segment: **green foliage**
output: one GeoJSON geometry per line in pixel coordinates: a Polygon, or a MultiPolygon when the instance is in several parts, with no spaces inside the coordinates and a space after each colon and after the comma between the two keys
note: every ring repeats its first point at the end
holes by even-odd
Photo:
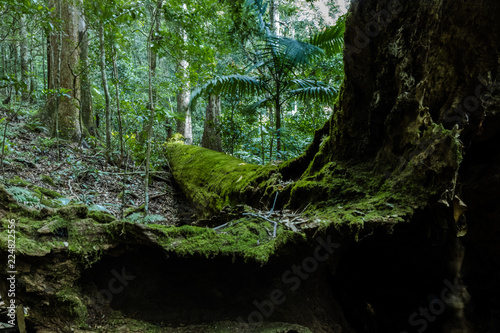
{"type": "Polygon", "coordinates": [[[14,199],[20,203],[24,205],[38,205],[40,202],[40,197],[35,193],[25,188],[21,187],[11,186],[13,187],[5,187],[6,191],[13,195],[14,199]]]}
{"type": "Polygon", "coordinates": [[[165,221],[165,219],[162,215],[152,214],[146,214],[142,212],[136,212],[131,214],[124,219],[124,221],[128,221],[128,222],[145,224],[156,223],[165,221]]]}
{"type": "Polygon", "coordinates": [[[43,137],[39,137],[36,141],[36,145],[39,147],[48,148],[52,148],[56,146],[57,142],[57,138],[43,137]]]}
{"type": "Polygon", "coordinates": [[[319,47],[324,50],[327,54],[331,55],[335,55],[342,52],[343,48],[343,38],[345,27],[345,16],[340,19],[337,22],[334,26],[327,27],[322,31],[315,34],[310,37],[309,42],[311,44],[319,47]]]}
{"type": "MultiPolygon", "coordinates": [[[[324,60],[326,52],[318,46],[324,47],[329,55],[340,52],[343,44],[342,36],[344,29],[344,24],[341,19],[336,25],[310,37],[310,43],[282,36],[276,36],[271,30],[264,18],[267,4],[261,0],[245,0],[244,7],[253,14],[259,37],[257,41],[252,43],[252,50],[246,51],[249,61],[245,74],[234,74],[217,77],[207,82],[192,93],[192,104],[203,94],[219,94],[231,97],[242,96],[260,96],[239,111],[254,116],[258,108],[274,108],[274,114],[260,114],[258,128],[251,130],[255,133],[261,133],[246,141],[247,150],[249,144],[255,147],[243,154],[246,160],[252,156],[259,156],[260,162],[264,162],[265,157],[264,146],[269,147],[269,154],[273,154],[273,137],[277,138],[277,158],[283,158],[284,154],[280,152],[282,139],[287,132],[283,128],[283,124],[287,125],[287,121],[282,121],[283,116],[288,117],[291,100],[301,101],[305,104],[315,101],[323,104],[332,105],[336,99],[338,90],[329,84],[318,79],[310,69],[311,65],[324,60]],[[265,143],[264,137],[270,137],[270,141],[265,143]],[[309,78],[305,79],[300,76],[308,74],[309,78]]],[[[236,128],[234,121],[234,111],[231,111],[231,124],[229,124],[229,133],[232,143],[230,151],[234,154],[234,146],[235,136],[241,133],[241,128],[236,128]]],[[[292,115],[299,109],[296,107],[292,115]]],[[[223,124],[222,132],[226,131],[223,124]]]]}
{"type": "Polygon", "coordinates": [[[30,118],[28,122],[25,125],[26,128],[32,132],[39,133],[46,131],[46,127],[42,124],[40,120],[36,118],[30,118]]]}

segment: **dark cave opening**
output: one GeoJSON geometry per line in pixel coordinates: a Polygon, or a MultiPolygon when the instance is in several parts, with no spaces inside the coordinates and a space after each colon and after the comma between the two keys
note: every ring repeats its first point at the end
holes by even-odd
{"type": "Polygon", "coordinates": [[[262,322],[280,322],[303,325],[310,328],[315,332],[336,332],[343,317],[340,309],[333,298],[331,289],[327,280],[327,265],[320,265],[304,279],[305,272],[295,273],[294,268],[300,266],[303,261],[313,250],[306,248],[299,249],[304,255],[284,255],[270,264],[263,266],[228,257],[220,257],[209,259],[199,256],[184,258],[166,254],[157,248],[141,247],[120,251],[120,255],[104,257],[98,264],[82,273],[81,283],[86,294],[94,300],[95,308],[118,310],[127,317],[150,322],[156,325],[174,327],[186,325],[203,324],[226,320],[258,325],[262,322]]]}

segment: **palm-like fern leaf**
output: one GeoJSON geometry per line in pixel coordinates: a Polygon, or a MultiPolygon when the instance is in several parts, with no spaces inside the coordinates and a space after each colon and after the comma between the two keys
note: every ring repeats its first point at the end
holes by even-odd
{"type": "Polygon", "coordinates": [[[200,95],[204,93],[220,95],[253,95],[265,91],[267,87],[265,83],[255,78],[243,75],[227,75],[229,76],[216,77],[194,91],[191,96],[191,100],[192,102],[197,99],[200,95]]]}
{"type": "Polygon", "coordinates": [[[293,39],[281,37],[274,37],[272,36],[267,38],[273,43],[277,45],[282,50],[281,54],[291,65],[295,66],[306,65],[311,63],[315,59],[320,57],[325,53],[322,49],[316,46],[309,43],[303,42],[293,39]]]}
{"type": "Polygon", "coordinates": [[[266,97],[244,108],[243,112],[247,113],[251,113],[258,108],[268,103],[272,98],[273,97],[266,97]]]}
{"type": "Polygon", "coordinates": [[[343,38],[345,27],[345,17],[341,17],[334,26],[327,27],[322,31],[311,36],[309,42],[311,44],[321,48],[329,55],[333,55],[342,52],[344,42],[343,38]]]}
{"type": "Polygon", "coordinates": [[[296,89],[289,92],[290,97],[294,97],[306,102],[311,99],[324,103],[330,104],[334,103],[338,93],[336,89],[332,87],[317,85],[319,86],[305,87],[296,89]]]}

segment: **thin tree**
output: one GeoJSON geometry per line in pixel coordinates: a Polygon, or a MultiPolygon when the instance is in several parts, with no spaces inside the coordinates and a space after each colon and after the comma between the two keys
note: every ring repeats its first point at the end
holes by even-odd
{"type": "Polygon", "coordinates": [[[150,112],[150,116],[147,134],[146,170],[145,173],[145,213],[148,214],[149,210],[149,188],[150,168],[151,146],[153,128],[155,116],[155,107],[153,89],[153,66],[156,67],[156,55],[153,51],[152,46],[152,37],[155,30],[155,25],[157,27],[158,13],[161,8],[162,2],[163,1],[159,0],[155,9],[153,12],[152,17],[151,29],[150,29],[147,40],[148,60],[148,92],[150,112]]]}
{"type": "MultiPolygon", "coordinates": [[[[19,35],[20,39],[19,40],[21,71],[21,79],[25,85],[29,85],[28,71],[29,73],[29,63],[28,59],[27,44],[26,46],[28,40],[27,36],[26,21],[26,16],[23,14],[21,14],[19,20],[19,35]]],[[[29,99],[29,90],[24,88],[21,92],[21,98],[23,102],[27,102],[29,99]]]]}
{"type": "Polygon", "coordinates": [[[89,49],[88,29],[83,11],[79,16],[79,37],[81,74],[81,109],[80,113],[83,126],[88,130],[90,135],[97,136],[97,128],[95,127],[91,91],[91,82],[90,77],[88,49],[89,49]]]}
{"type": "Polygon", "coordinates": [[[110,99],[111,101],[109,90],[106,71],[105,51],[104,30],[104,24],[102,20],[101,21],[99,27],[100,58],[100,64],[102,84],[105,96],[105,111],[106,141],[106,155],[109,162],[111,158],[111,120],[110,99]]]}
{"type": "Polygon", "coordinates": [[[123,134],[122,121],[120,104],[119,93],[119,81],[117,63],[116,59],[117,55],[117,51],[114,47],[113,54],[113,67],[115,83],[115,91],[116,103],[118,119],[119,134],[120,142],[120,165],[123,163],[124,159],[124,155],[123,134]]]}

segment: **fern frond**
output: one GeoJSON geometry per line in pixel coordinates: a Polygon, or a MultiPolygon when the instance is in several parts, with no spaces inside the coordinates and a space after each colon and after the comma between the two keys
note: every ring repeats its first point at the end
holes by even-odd
{"type": "Polygon", "coordinates": [[[266,84],[255,78],[243,75],[230,75],[228,76],[216,77],[194,91],[191,96],[191,104],[204,93],[219,95],[241,95],[250,96],[265,91],[266,84]]]}
{"type": "Polygon", "coordinates": [[[345,17],[341,17],[334,26],[327,27],[322,31],[311,36],[309,40],[309,44],[319,47],[325,51],[327,55],[332,55],[337,54],[342,52],[344,43],[344,39],[343,37],[345,29],[345,17]]]}
{"type": "Polygon", "coordinates": [[[37,194],[25,188],[12,186],[14,187],[12,187],[6,188],[6,191],[10,193],[14,198],[17,201],[22,204],[29,203],[34,203],[38,204],[40,200],[40,199],[37,194]]]}
{"type": "Polygon", "coordinates": [[[332,104],[334,103],[338,93],[336,89],[332,87],[326,86],[316,86],[312,87],[306,87],[293,90],[289,91],[289,96],[294,97],[306,102],[311,99],[324,103],[332,104]]]}
{"type": "Polygon", "coordinates": [[[157,214],[149,214],[147,215],[143,212],[138,212],[131,214],[125,218],[125,221],[136,223],[141,223],[145,224],[165,221],[165,217],[162,216],[157,214]]]}

